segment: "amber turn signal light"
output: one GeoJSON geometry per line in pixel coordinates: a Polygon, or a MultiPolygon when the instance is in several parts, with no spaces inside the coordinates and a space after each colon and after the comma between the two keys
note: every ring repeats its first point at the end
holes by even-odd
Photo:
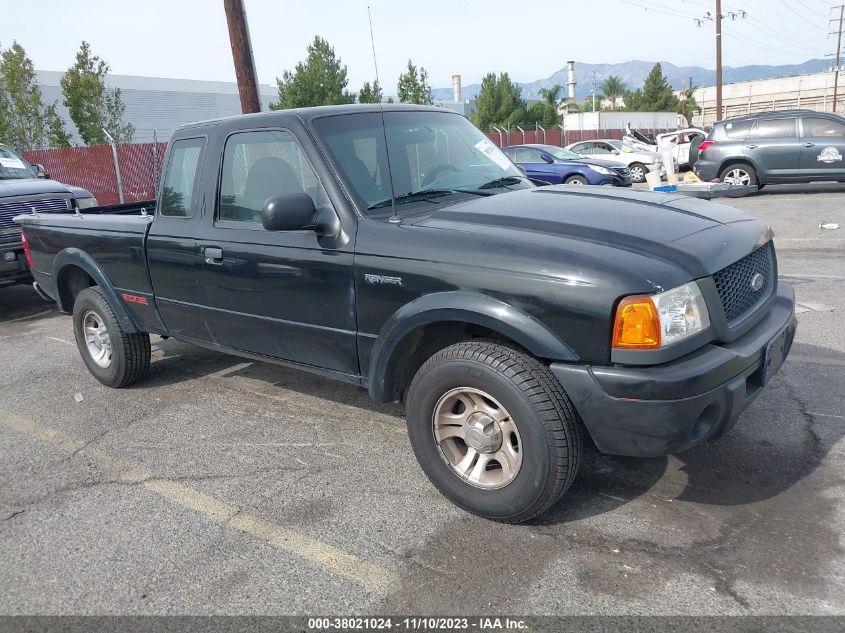
{"type": "Polygon", "coordinates": [[[617,306],[613,330],[612,347],[619,349],[657,349],[661,346],[660,329],[660,317],[650,296],[631,296],[623,299],[617,306]]]}

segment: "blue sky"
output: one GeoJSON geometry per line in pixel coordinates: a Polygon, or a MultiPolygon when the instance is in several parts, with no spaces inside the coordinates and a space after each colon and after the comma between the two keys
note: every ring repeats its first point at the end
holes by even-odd
{"type": "MultiPolygon", "coordinates": [[[[477,82],[487,71],[507,71],[520,82],[546,77],[564,66],[567,59],[594,63],[664,59],[680,65],[714,66],[713,23],[704,19],[700,28],[693,21],[715,6],[710,0],[538,0],[528,3],[498,0],[245,0],[260,82],[269,83],[304,57],[306,47],[316,33],[326,38],[348,67],[351,91],[374,76],[366,5],[371,6],[382,83],[390,93],[409,56],[428,69],[433,87],[449,87],[452,73],[461,73],[464,84],[477,82]]],[[[17,38],[41,70],[64,70],[72,61],[81,39],[90,41],[95,52],[111,63],[113,73],[213,80],[235,80],[222,0],[0,0],[0,45],[7,46],[17,38]]],[[[835,36],[827,36],[830,3],[822,0],[736,0],[722,9],[737,14],[737,20],[726,19],[723,62],[727,65],[797,63],[835,51],[835,36]]]]}

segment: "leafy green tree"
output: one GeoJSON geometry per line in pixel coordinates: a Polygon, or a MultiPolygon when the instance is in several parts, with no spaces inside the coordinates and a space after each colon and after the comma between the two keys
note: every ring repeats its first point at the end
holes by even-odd
{"type": "Polygon", "coordinates": [[[619,102],[624,96],[627,91],[627,87],[623,81],[618,77],[614,75],[610,75],[601,83],[600,88],[606,99],[608,99],[611,103],[610,109],[614,111],[618,108],[619,102]]]}
{"type": "Polygon", "coordinates": [[[74,63],[67,71],[60,82],[66,106],[83,142],[88,145],[101,145],[109,143],[103,128],[119,143],[131,142],[134,135],[134,126],[122,122],[125,107],[120,89],[106,87],[106,77],[110,69],[109,64],[92,53],[89,42],[83,41],[78,52],[74,63]]]}
{"type": "Polygon", "coordinates": [[[527,124],[536,123],[546,128],[561,124],[562,118],[559,112],[564,87],[558,84],[550,88],[544,88],[539,91],[542,100],[533,103],[528,111],[524,120],[527,124]]]}
{"type": "Polygon", "coordinates": [[[0,139],[23,151],[52,146],[68,146],[70,141],[62,120],[57,111],[55,102],[45,108],[41,90],[37,83],[33,65],[20,44],[14,41],[10,49],[0,51],[0,139]]]}
{"type": "Polygon", "coordinates": [[[628,92],[625,96],[626,109],[633,111],[661,112],[672,111],[678,111],[679,101],[667,79],[663,74],[661,64],[657,63],[650,72],[645,81],[643,88],[628,92]]]}
{"type": "Polygon", "coordinates": [[[371,85],[369,82],[365,82],[358,94],[358,103],[380,103],[383,99],[383,93],[378,81],[377,79],[371,85]]]}
{"type": "Polygon", "coordinates": [[[482,80],[481,87],[476,98],[476,108],[471,117],[472,122],[481,130],[488,131],[494,126],[501,127],[508,127],[522,123],[526,118],[526,103],[522,96],[521,88],[509,78],[508,73],[500,73],[498,77],[493,73],[488,73],[482,80]]]}
{"type": "Polygon", "coordinates": [[[407,72],[400,74],[398,81],[397,92],[400,103],[411,103],[423,105],[433,105],[432,91],[428,81],[428,74],[425,68],[413,65],[412,60],[408,59],[407,72]]]}
{"type": "Polygon", "coordinates": [[[270,104],[270,108],[274,110],[302,107],[354,103],[356,95],[345,90],[348,84],[347,69],[328,42],[319,36],[315,36],[314,41],[308,46],[306,61],[297,63],[293,72],[285,70],[281,79],[277,77],[278,91],[278,102],[270,104]]]}
{"type": "MultiPolygon", "coordinates": [[[[695,98],[694,94],[696,87],[692,85],[684,90],[685,99],[686,103],[684,108],[687,119],[690,120],[695,112],[700,109],[700,107],[695,98]]],[[[680,105],[679,103],[678,112],[681,111],[680,105]]]]}

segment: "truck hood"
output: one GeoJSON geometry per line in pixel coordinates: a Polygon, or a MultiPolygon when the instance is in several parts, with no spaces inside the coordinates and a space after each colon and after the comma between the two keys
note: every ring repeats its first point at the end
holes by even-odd
{"type": "Polygon", "coordinates": [[[8,197],[56,193],[67,194],[71,193],[71,189],[62,183],[51,180],[50,179],[4,179],[0,180],[0,199],[8,197]]]}
{"type": "Polygon", "coordinates": [[[588,254],[607,247],[671,263],[681,267],[694,278],[710,274],[737,260],[771,237],[771,233],[766,225],[752,216],[729,206],[674,194],[615,190],[602,187],[599,191],[562,185],[521,190],[484,198],[477,198],[442,208],[416,222],[414,226],[465,231],[485,235],[487,239],[503,240],[513,245],[548,244],[557,237],[560,250],[575,250],[588,254]]]}

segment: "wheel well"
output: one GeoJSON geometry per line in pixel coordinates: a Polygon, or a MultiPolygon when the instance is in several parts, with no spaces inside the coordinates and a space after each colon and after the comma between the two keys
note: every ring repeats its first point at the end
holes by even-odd
{"type": "Polygon", "coordinates": [[[495,339],[516,349],[525,350],[514,341],[489,328],[469,323],[452,321],[431,323],[411,330],[398,343],[393,351],[385,373],[385,395],[387,401],[403,400],[413,377],[426,360],[442,349],[459,342],[480,338],[495,339]]]}
{"type": "Polygon", "coordinates": [[[95,281],[85,270],[78,266],[74,265],[68,265],[61,270],[56,281],[56,288],[58,293],[60,305],[65,312],[72,313],[76,296],[86,288],[96,285],[95,281]]]}
{"type": "Polygon", "coordinates": [[[727,159],[720,167],[717,175],[720,176],[727,169],[734,166],[741,165],[752,168],[759,179],[759,174],[755,166],[751,161],[747,159],[737,158],[727,159]]]}

